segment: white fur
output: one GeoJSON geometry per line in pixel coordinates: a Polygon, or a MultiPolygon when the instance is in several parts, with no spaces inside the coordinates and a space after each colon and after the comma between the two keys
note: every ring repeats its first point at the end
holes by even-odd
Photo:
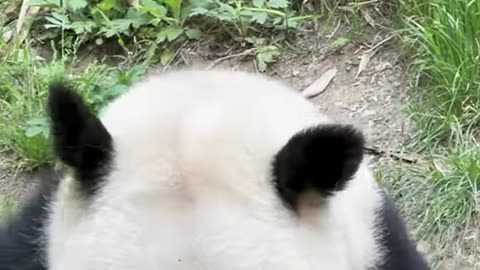
{"type": "Polygon", "coordinates": [[[187,70],[150,77],[111,104],[102,120],[114,139],[115,156],[112,170],[103,189],[91,204],[85,205],[81,199],[72,204],[70,195],[75,189],[72,182],[66,182],[62,197],[54,205],[49,234],[49,263],[52,270],[253,270],[361,270],[377,261],[378,248],[375,239],[373,213],[380,200],[373,178],[364,163],[347,189],[333,197],[325,206],[304,207],[300,218],[295,218],[281,203],[273,191],[270,172],[272,158],[293,134],[311,125],[332,122],[301,96],[287,87],[260,75],[223,71],[195,71],[187,70]]]}

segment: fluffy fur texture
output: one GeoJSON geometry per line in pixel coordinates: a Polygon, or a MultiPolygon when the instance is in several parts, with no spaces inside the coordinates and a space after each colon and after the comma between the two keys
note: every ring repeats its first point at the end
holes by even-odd
{"type": "Polygon", "coordinates": [[[333,192],[342,190],[358,169],[359,165],[363,158],[363,153],[364,139],[362,134],[350,126],[332,125],[322,125],[310,128],[294,135],[280,151],[276,156],[274,164],[273,176],[276,182],[276,186],[281,198],[292,208],[296,207],[297,200],[301,197],[302,193],[313,189],[325,196],[332,195],[333,192]]]}
{"type": "Polygon", "coordinates": [[[44,222],[48,214],[48,203],[51,199],[53,193],[57,187],[61,176],[58,171],[51,169],[39,171],[34,178],[36,188],[32,194],[29,194],[28,199],[20,206],[21,210],[13,219],[9,220],[9,223],[0,230],[0,270],[46,270],[45,262],[44,227],[44,222]]]}
{"type": "Polygon", "coordinates": [[[55,83],[50,86],[47,107],[52,125],[52,134],[54,138],[54,150],[59,159],[74,169],[76,179],[81,184],[84,191],[91,194],[99,187],[100,180],[107,172],[110,162],[112,151],[112,138],[101,122],[84,104],[81,98],[76,94],[67,86],[61,83],[55,83]]]}
{"type": "Polygon", "coordinates": [[[26,240],[19,237],[25,234],[21,227],[0,235],[9,239],[0,248],[0,252],[18,246],[18,251],[0,255],[0,269],[97,270],[156,270],[160,269],[181,270],[201,269],[218,270],[307,270],[314,269],[337,270],[424,270],[428,268],[409,240],[403,224],[375,182],[362,155],[363,137],[354,127],[340,125],[318,112],[315,107],[297,93],[277,82],[260,75],[223,71],[191,71],[187,70],[150,77],[113,102],[100,121],[88,111],[79,97],[66,87],[59,85],[52,86],[49,104],[56,154],[75,171],[73,176],[62,179],[57,192],[49,197],[48,212],[43,211],[46,201],[36,204],[34,214],[28,214],[28,207],[18,216],[27,231],[26,240]],[[30,265],[23,266],[23,254],[32,258],[30,265]],[[28,226],[32,220],[40,220],[39,226],[28,226]],[[33,233],[37,227],[44,233],[33,233]]]}

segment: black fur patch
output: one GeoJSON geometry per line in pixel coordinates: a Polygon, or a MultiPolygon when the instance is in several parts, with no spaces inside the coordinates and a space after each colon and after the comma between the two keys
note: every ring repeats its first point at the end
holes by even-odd
{"type": "Polygon", "coordinates": [[[61,175],[52,169],[47,169],[39,174],[39,185],[32,196],[22,205],[21,205],[13,218],[0,228],[0,270],[47,270],[43,264],[45,260],[45,249],[43,241],[44,236],[43,231],[48,212],[47,211],[47,203],[51,200],[52,196],[58,185],[61,175]]]}
{"type": "Polygon", "coordinates": [[[50,86],[49,97],[47,107],[52,126],[52,134],[55,153],[64,163],[72,167],[76,174],[77,179],[81,181],[82,187],[87,193],[93,193],[98,187],[101,179],[108,169],[110,163],[113,150],[112,139],[110,135],[99,119],[86,106],[80,96],[75,93],[63,83],[55,83],[50,86]]]}
{"type": "Polygon", "coordinates": [[[406,227],[403,221],[397,212],[393,203],[385,193],[384,196],[384,203],[381,209],[379,210],[378,215],[381,222],[378,226],[378,230],[382,232],[380,241],[381,241],[386,252],[382,263],[375,268],[371,269],[380,270],[428,270],[430,269],[425,260],[417,250],[412,241],[409,239],[406,227]]]}
{"type": "Polygon", "coordinates": [[[295,209],[299,198],[306,190],[313,189],[325,196],[329,196],[335,192],[343,189],[348,181],[356,172],[363,158],[364,136],[352,126],[344,125],[321,125],[316,127],[305,130],[294,135],[275,157],[273,167],[273,173],[275,185],[280,196],[285,203],[290,207],[295,209]]]}

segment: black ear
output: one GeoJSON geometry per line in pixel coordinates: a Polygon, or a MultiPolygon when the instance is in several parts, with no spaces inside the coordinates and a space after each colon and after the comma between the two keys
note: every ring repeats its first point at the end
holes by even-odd
{"type": "Polygon", "coordinates": [[[78,178],[87,190],[94,189],[97,185],[111,158],[112,150],[112,139],[110,135],[99,119],[86,106],[80,96],[73,92],[73,90],[63,83],[52,83],[49,88],[49,95],[47,108],[51,121],[51,129],[53,140],[54,150],[59,159],[69,166],[73,168],[78,178]]]}
{"type": "Polygon", "coordinates": [[[274,159],[273,174],[277,190],[283,201],[291,208],[296,208],[299,197],[305,192],[312,189],[324,196],[332,195],[336,191],[342,190],[358,169],[363,157],[364,136],[352,126],[344,125],[321,125],[316,127],[305,130],[294,135],[288,142],[279,152],[274,159]]]}

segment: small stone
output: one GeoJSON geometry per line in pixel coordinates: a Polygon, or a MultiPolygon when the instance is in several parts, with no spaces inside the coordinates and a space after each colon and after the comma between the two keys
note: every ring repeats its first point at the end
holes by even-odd
{"type": "Polygon", "coordinates": [[[426,241],[422,240],[417,243],[417,248],[418,252],[419,252],[425,255],[430,251],[431,245],[426,241]]]}
{"type": "Polygon", "coordinates": [[[12,39],[13,35],[13,30],[7,30],[9,31],[5,31],[3,34],[3,37],[2,37],[4,41],[4,42],[8,42],[12,39]]]}
{"type": "Polygon", "coordinates": [[[376,114],[378,113],[374,110],[366,110],[363,115],[365,117],[371,116],[376,114]]]}

